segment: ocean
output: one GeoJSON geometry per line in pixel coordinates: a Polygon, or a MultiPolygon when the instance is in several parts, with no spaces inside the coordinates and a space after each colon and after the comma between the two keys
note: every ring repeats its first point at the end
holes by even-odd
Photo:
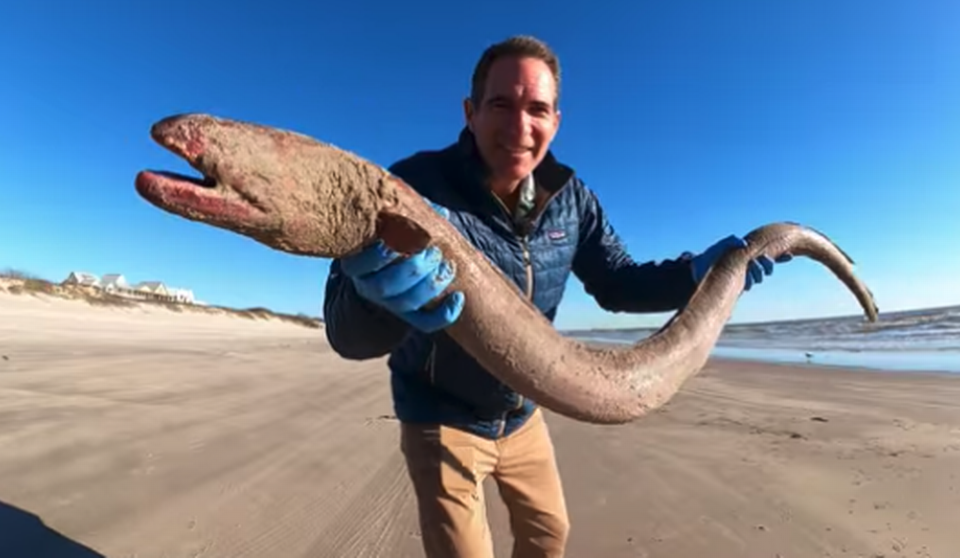
{"type": "MultiPolygon", "coordinates": [[[[878,323],[868,324],[862,315],[759,323],[730,324],[725,329],[712,355],[716,357],[774,362],[799,363],[833,366],[848,366],[874,369],[960,372],[960,306],[881,313],[878,323]]],[[[634,343],[655,332],[656,328],[565,331],[565,335],[588,341],[611,343],[634,343]]]]}

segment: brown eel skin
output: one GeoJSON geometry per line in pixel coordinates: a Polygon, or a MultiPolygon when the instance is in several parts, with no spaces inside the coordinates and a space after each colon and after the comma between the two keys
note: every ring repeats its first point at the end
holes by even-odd
{"type": "Polygon", "coordinates": [[[456,278],[448,290],[462,290],[466,299],[461,316],[446,332],[490,372],[518,392],[546,408],[579,421],[601,424],[622,424],[643,416],[672,399],[685,381],[703,368],[743,289],[748,261],[763,253],[774,258],[784,253],[811,258],[829,268],[856,297],[870,322],[879,318],[872,293],[854,274],[852,260],[824,234],[795,223],[776,223],[759,227],[746,236],[748,247],[729,251],[714,264],[685,308],[677,312],[657,333],[630,346],[596,347],[560,334],[512,283],[410,187],[379,166],[346,151],[293,131],[202,114],[183,114],[162,119],[150,128],[154,141],[181,157],[203,175],[202,179],[161,172],[141,171],[136,178],[137,193],[158,208],[190,220],[229,230],[290,254],[330,258],[347,256],[379,239],[392,248],[408,254],[436,244],[456,268],[456,278]]]}

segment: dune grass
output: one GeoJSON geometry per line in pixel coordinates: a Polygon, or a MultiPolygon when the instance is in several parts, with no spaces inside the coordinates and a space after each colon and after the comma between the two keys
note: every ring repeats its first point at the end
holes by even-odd
{"type": "Polygon", "coordinates": [[[258,307],[243,309],[213,305],[203,305],[146,299],[142,300],[127,298],[104,292],[91,287],[67,285],[53,282],[25,271],[12,268],[0,269],[0,279],[7,280],[6,290],[12,294],[37,294],[68,299],[81,299],[94,306],[126,308],[133,308],[143,305],[162,307],[174,312],[222,312],[247,319],[277,319],[310,328],[319,328],[324,324],[321,319],[301,314],[296,315],[274,311],[268,308],[258,307]]]}

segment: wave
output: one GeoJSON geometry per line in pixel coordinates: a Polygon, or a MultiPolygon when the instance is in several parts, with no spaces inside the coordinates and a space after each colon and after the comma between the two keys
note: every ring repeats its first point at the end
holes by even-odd
{"type": "MultiPolygon", "coordinates": [[[[956,359],[960,364],[960,306],[884,313],[878,323],[868,323],[860,316],[852,316],[727,325],[718,341],[716,353],[775,353],[808,360],[813,356],[832,355],[835,361],[907,360],[943,363],[956,359]]],[[[629,329],[565,330],[564,335],[591,341],[611,343],[633,343],[655,333],[658,328],[637,328],[629,329]]]]}

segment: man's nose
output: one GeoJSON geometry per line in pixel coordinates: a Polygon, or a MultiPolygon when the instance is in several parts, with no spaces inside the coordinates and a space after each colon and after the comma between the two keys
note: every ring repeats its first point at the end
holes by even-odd
{"type": "Polygon", "coordinates": [[[529,133],[531,122],[530,116],[526,111],[521,108],[515,108],[508,112],[505,125],[510,132],[521,138],[526,137],[529,133]]]}

